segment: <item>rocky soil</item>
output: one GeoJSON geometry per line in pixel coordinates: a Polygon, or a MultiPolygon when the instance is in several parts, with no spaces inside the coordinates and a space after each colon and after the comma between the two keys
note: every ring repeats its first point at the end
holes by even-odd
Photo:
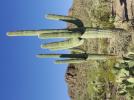
{"type": "MultiPolygon", "coordinates": [[[[134,1],[132,0],[74,0],[73,5],[69,12],[69,16],[73,16],[78,18],[82,20],[85,26],[85,27],[89,27],[110,28],[122,28],[128,32],[122,33],[114,33],[117,35],[111,39],[87,39],[84,44],[79,47],[85,50],[89,53],[110,54],[119,55],[117,56],[122,57],[122,55],[126,55],[129,49],[134,51],[134,41],[132,37],[133,37],[133,28],[134,8],[134,1]],[[115,20],[110,21],[112,17],[115,20]]],[[[111,70],[113,66],[116,62],[116,58],[112,59],[114,60],[108,61],[88,61],[87,63],[75,64],[70,64],[68,67],[65,77],[66,81],[68,84],[68,91],[69,95],[71,98],[71,100],[96,100],[96,99],[93,99],[93,95],[94,97],[95,95],[92,89],[92,84],[90,83],[98,78],[103,80],[105,91],[108,93],[101,94],[101,98],[97,99],[98,100],[126,100],[126,98],[121,96],[119,96],[115,93],[117,92],[116,88],[116,84],[114,83],[115,77],[111,70]]],[[[75,27],[74,25],[70,24],[69,23],[69,28],[75,27]]]]}

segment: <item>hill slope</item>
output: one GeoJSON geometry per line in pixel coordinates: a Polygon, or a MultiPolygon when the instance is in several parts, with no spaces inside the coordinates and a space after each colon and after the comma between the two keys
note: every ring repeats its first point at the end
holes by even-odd
{"type": "MultiPolygon", "coordinates": [[[[87,53],[108,54],[112,54],[117,55],[120,57],[128,52],[128,49],[133,49],[133,43],[134,43],[132,39],[133,35],[131,33],[133,31],[133,27],[129,24],[133,24],[131,19],[133,19],[134,9],[134,4],[132,0],[128,1],[130,2],[125,2],[125,0],[113,0],[113,3],[109,0],[74,0],[73,6],[72,7],[69,12],[69,15],[72,16],[76,17],[82,20],[85,26],[85,27],[89,27],[110,28],[122,28],[130,32],[130,33],[120,34],[122,33],[117,33],[116,36],[111,39],[87,39],[83,45],[78,48],[80,48],[84,49],[87,53]],[[115,21],[110,21],[113,17],[115,21]]],[[[115,79],[116,81],[116,76],[113,74],[112,70],[113,66],[117,63],[116,58],[115,59],[103,61],[88,61],[87,63],[75,64],[70,64],[68,67],[65,77],[68,84],[68,88],[69,94],[72,100],[127,100],[125,96],[119,96],[117,93],[117,89],[115,79]],[[101,86],[101,93],[99,90],[99,93],[95,91],[94,86],[95,85],[91,83],[93,82],[100,82],[104,84],[103,89],[101,86]]],[[[71,24],[70,23],[69,28],[75,27],[75,26],[71,24]]]]}

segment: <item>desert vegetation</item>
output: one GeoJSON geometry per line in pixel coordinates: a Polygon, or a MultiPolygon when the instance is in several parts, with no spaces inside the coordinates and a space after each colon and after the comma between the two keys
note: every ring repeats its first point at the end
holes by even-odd
{"type": "Polygon", "coordinates": [[[65,29],[59,29],[37,30],[32,30],[22,31],[8,32],[7,35],[10,36],[36,36],[40,39],[61,38],[65,39],[64,41],[48,43],[46,44],[41,44],[41,49],[48,49],[53,51],[56,50],[62,50],[66,49],[70,51],[70,54],[38,54],[37,57],[42,58],[61,58],[55,61],[56,64],[62,64],[66,63],[69,64],[66,74],[66,81],[68,84],[68,88],[69,94],[72,100],[133,100],[134,98],[134,41],[133,21],[134,5],[133,1],[117,0],[110,1],[108,0],[75,0],[73,5],[71,10],[70,8],[69,16],[66,16],[51,14],[47,16],[47,19],[64,21],[69,23],[69,27],[65,29]],[[131,8],[127,7],[131,5],[131,8]]]}

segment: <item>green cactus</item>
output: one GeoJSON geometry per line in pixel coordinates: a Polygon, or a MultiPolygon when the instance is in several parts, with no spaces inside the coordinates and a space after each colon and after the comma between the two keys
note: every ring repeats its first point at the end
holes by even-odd
{"type": "MultiPolygon", "coordinates": [[[[68,48],[68,50],[69,50],[76,53],[76,52],[79,53],[85,53],[85,51],[83,50],[72,48],[68,48]]],[[[49,48],[49,50],[53,51],[60,50],[65,50],[67,48],[65,47],[57,47],[53,48],[49,48]]]]}
{"type": "Polygon", "coordinates": [[[65,33],[66,32],[62,33],[44,33],[39,35],[39,38],[42,39],[55,38],[79,38],[81,35],[81,33],[75,33],[71,32],[65,33]]]}
{"type": "Polygon", "coordinates": [[[37,57],[42,58],[71,58],[71,60],[68,61],[68,59],[64,60],[66,61],[62,60],[59,61],[58,59],[58,62],[62,61],[64,61],[61,63],[65,63],[63,62],[68,63],[72,61],[72,59],[72,57],[74,62],[72,62],[74,63],[77,62],[75,63],[79,63],[74,60],[78,59],[82,59],[82,61],[80,61],[81,63],[84,59],[84,62],[90,60],[104,60],[111,59],[115,56],[110,55],[100,54],[93,54],[81,53],[79,54],[41,54],[37,55],[37,57]]]}
{"type": "Polygon", "coordinates": [[[68,46],[69,47],[65,46],[67,47],[61,47],[49,48],[47,48],[51,51],[64,50],[72,48],[68,46]]]}
{"type": "Polygon", "coordinates": [[[38,36],[40,34],[45,32],[45,30],[25,30],[27,31],[23,31],[9,32],[8,31],[7,36],[38,36]]]}
{"type": "Polygon", "coordinates": [[[90,28],[88,27],[84,29],[86,29],[83,34],[81,28],[79,29],[75,29],[77,30],[70,32],[72,31],[66,30],[57,30],[57,33],[56,30],[52,30],[55,32],[48,33],[44,33],[39,35],[39,38],[43,39],[50,38],[112,38],[118,31],[118,33],[121,32],[126,32],[124,30],[120,29],[96,29],[98,28],[94,29],[96,28],[90,28]]]}
{"type": "Polygon", "coordinates": [[[42,39],[51,38],[110,38],[117,32],[127,32],[121,29],[100,29],[96,28],[84,27],[82,22],[78,19],[73,17],[67,16],[58,15],[50,14],[46,17],[49,19],[60,20],[68,22],[73,23],[78,26],[78,28],[68,29],[56,29],[40,30],[34,30],[24,31],[8,32],[7,35],[10,36],[40,36],[38,37],[42,39]],[[51,34],[48,34],[49,33],[51,34]]]}
{"type": "Polygon", "coordinates": [[[65,32],[65,33],[70,32],[72,32],[72,30],[77,30],[75,29],[70,30],[72,29],[68,30],[70,29],[46,29],[44,30],[25,30],[19,31],[9,32],[8,31],[7,36],[38,36],[39,34],[50,33],[56,33],[54,32],[58,33],[56,32],[60,33],[65,32]]]}
{"type": "Polygon", "coordinates": [[[84,40],[81,40],[77,38],[71,38],[73,39],[69,39],[65,41],[55,42],[41,45],[41,48],[47,48],[51,50],[52,48],[52,50],[56,48],[59,48],[59,50],[64,49],[66,49],[76,47],[83,44],[84,42],[84,40]]]}
{"type": "Polygon", "coordinates": [[[69,59],[61,60],[57,60],[56,59],[55,64],[64,64],[77,63],[82,63],[87,61],[84,59],[80,59],[76,58],[78,59],[69,59]]]}
{"type": "Polygon", "coordinates": [[[74,21],[79,19],[73,17],[60,15],[52,14],[48,14],[46,18],[48,19],[55,20],[73,20],[74,21]]]}
{"type": "Polygon", "coordinates": [[[51,29],[47,30],[30,30],[24,31],[8,32],[7,35],[10,36],[40,36],[38,37],[42,39],[51,38],[111,38],[115,33],[120,32],[125,32],[124,30],[120,29],[101,29],[85,27],[86,28],[82,28],[66,29],[53,29],[49,30],[51,29]],[[82,31],[85,30],[84,32],[82,31]]]}
{"type": "Polygon", "coordinates": [[[55,20],[59,20],[67,22],[72,23],[79,27],[83,27],[83,25],[84,27],[83,22],[80,22],[82,21],[78,19],[73,17],[67,16],[57,15],[53,14],[49,14],[47,17],[48,19],[55,20]]]}
{"type": "Polygon", "coordinates": [[[42,58],[77,58],[75,59],[80,58],[86,59],[87,57],[87,55],[85,54],[41,54],[37,55],[37,57],[42,58]]]}
{"type": "Polygon", "coordinates": [[[81,32],[86,29],[84,28],[86,27],[81,27],[77,28],[73,28],[59,29],[47,29],[43,30],[43,33],[62,33],[75,32],[81,32]]]}
{"type": "Polygon", "coordinates": [[[118,33],[121,32],[127,32],[125,30],[121,29],[104,29],[90,28],[86,28],[86,29],[82,36],[80,37],[83,38],[112,38],[118,31],[118,33]]]}
{"type": "MultiPolygon", "coordinates": [[[[67,29],[45,29],[44,33],[62,33],[66,32],[64,33],[71,32],[72,32],[73,28],[72,30],[70,29],[71,30],[67,29]]],[[[42,32],[42,34],[43,34],[43,33],[42,32]]]]}
{"type": "Polygon", "coordinates": [[[82,28],[83,29],[79,28],[81,29],[77,28],[74,28],[70,29],[52,29],[38,30],[27,30],[17,31],[11,32],[7,32],[7,36],[38,36],[39,34],[52,33],[73,33],[80,32],[80,30],[84,29],[82,28]]]}

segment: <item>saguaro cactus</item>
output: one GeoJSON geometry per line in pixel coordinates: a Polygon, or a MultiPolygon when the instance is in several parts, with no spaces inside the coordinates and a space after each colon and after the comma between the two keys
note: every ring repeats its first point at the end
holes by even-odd
{"type": "Polygon", "coordinates": [[[113,55],[99,54],[91,54],[85,53],[82,53],[78,54],[41,54],[37,55],[37,57],[42,58],[70,58],[68,59],[62,60],[58,60],[55,62],[59,64],[60,62],[60,64],[67,63],[71,63],[69,62],[74,63],[78,63],[85,62],[89,60],[100,60],[113,59],[113,57],[116,57],[113,55]]]}
{"type": "Polygon", "coordinates": [[[84,39],[87,38],[112,38],[116,33],[117,32],[127,32],[121,29],[103,29],[87,27],[84,27],[83,23],[78,19],[73,17],[67,16],[57,15],[51,14],[47,16],[48,19],[59,20],[75,24],[77,27],[78,28],[66,29],[57,29],[41,30],[32,30],[24,31],[8,32],[7,35],[10,36],[39,36],[37,37],[41,39],[58,38],[67,38],[68,40],[57,42],[52,43],[44,44],[41,45],[41,48],[46,48],[52,50],[59,50],[71,48],[79,46],[83,44],[84,43],[84,39]]]}

